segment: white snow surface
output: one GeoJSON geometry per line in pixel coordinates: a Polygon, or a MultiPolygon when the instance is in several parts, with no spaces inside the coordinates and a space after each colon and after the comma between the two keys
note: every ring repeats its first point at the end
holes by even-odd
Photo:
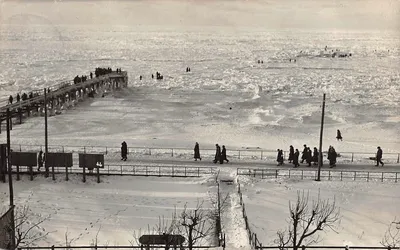
{"type": "Polygon", "coordinates": [[[276,233],[279,230],[286,230],[289,217],[289,201],[295,202],[297,197],[297,192],[308,191],[310,196],[309,201],[316,200],[318,193],[322,200],[330,199],[331,203],[334,199],[340,211],[341,218],[335,229],[337,233],[331,230],[325,230],[319,233],[320,241],[317,245],[346,246],[379,246],[383,236],[389,225],[394,219],[399,217],[400,198],[398,183],[390,183],[355,181],[323,181],[319,182],[313,181],[287,180],[265,180],[241,178],[243,197],[249,219],[251,230],[256,233],[259,240],[265,245],[276,245],[272,242],[277,238],[276,233]]]}
{"type": "MultiPolygon", "coordinates": [[[[99,230],[98,245],[130,245],[130,239],[136,245],[134,234],[139,238],[140,234],[154,233],[153,229],[159,224],[159,219],[165,220],[164,226],[168,224],[175,210],[179,214],[186,203],[188,209],[194,209],[198,203],[203,202],[204,209],[210,209],[209,192],[213,192],[214,179],[210,180],[206,178],[187,179],[132,177],[104,177],[99,185],[93,177],[88,177],[86,183],[82,182],[81,177],[71,175],[71,180],[66,182],[61,178],[54,182],[41,177],[36,178],[32,183],[25,176],[20,182],[14,182],[15,190],[15,203],[19,205],[28,204],[34,213],[44,217],[50,215],[51,217],[41,225],[47,232],[51,232],[46,241],[36,243],[43,246],[52,245],[65,245],[65,233],[68,233],[68,239],[76,239],[72,245],[91,245],[99,230]]],[[[8,201],[8,184],[0,184],[1,201],[3,209],[8,201]]],[[[202,244],[210,244],[206,242],[202,244]]]]}

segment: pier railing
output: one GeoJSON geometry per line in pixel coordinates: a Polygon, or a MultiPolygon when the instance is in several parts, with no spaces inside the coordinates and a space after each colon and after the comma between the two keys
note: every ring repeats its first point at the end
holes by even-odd
{"type": "MultiPolygon", "coordinates": [[[[150,156],[165,157],[188,158],[193,158],[193,149],[185,148],[161,147],[128,147],[128,154],[136,156],[150,156]]],[[[228,158],[247,160],[265,160],[271,162],[276,162],[276,150],[260,149],[231,149],[227,149],[228,158]]],[[[93,153],[114,154],[120,154],[120,147],[108,146],[76,146],[54,145],[49,145],[48,148],[50,152],[64,152],[93,153]]],[[[360,163],[373,162],[370,158],[375,156],[375,153],[359,152],[340,152],[340,157],[337,158],[338,163],[360,163]]],[[[44,150],[44,145],[34,145],[12,144],[11,148],[15,151],[37,151],[44,150]]],[[[383,158],[383,162],[392,164],[399,163],[400,153],[384,153],[383,158]]],[[[215,154],[215,149],[205,148],[207,149],[201,149],[201,157],[213,157],[215,154]]],[[[285,161],[288,157],[288,153],[286,150],[284,153],[285,161]]],[[[328,159],[325,151],[324,153],[324,159],[328,159]]]]}

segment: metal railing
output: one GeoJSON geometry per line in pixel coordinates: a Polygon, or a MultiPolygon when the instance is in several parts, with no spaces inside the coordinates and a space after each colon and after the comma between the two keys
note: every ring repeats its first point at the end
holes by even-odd
{"type": "MultiPolygon", "coordinates": [[[[145,245],[141,246],[112,246],[108,245],[104,246],[98,245],[92,245],[88,246],[83,245],[81,246],[62,246],[34,247],[19,247],[16,249],[21,250],[52,250],[61,249],[65,250],[72,249],[95,249],[93,250],[102,249],[147,249],[145,245]]],[[[194,246],[191,248],[196,249],[203,249],[218,248],[218,246],[194,246]]],[[[167,247],[164,245],[150,245],[151,250],[152,249],[164,249],[167,247]]],[[[181,246],[183,247],[177,246],[178,249],[189,249],[188,246],[181,246]]],[[[173,245],[169,247],[173,249],[173,245]]]]}
{"type": "MultiPolygon", "coordinates": [[[[345,250],[358,249],[362,250],[380,249],[391,250],[400,249],[399,247],[395,247],[377,246],[302,246],[298,248],[302,250],[309,249],[341,249],[345,250]]],[[[290,249],[294,249],[293,246],[287,246],[283,247],[277,246],[261,246],[256,249],[285,249],[289,250],[290,249]]]]}
{"type": "Polygon", "coordinates": [[[246,211],[245,205],[243,199],[240,182],[239,183],[239,178],[237,181],[237,191],[240,199],[239,200],[242,210],[242,215],[245,222],[245,228],[248,234],[250,246],[253,248],[257,249],[257,248],[262,246],[261,242],[258,240],[257,235],[256,233],[252,232],[252,231],[249,224],[248,217],[246,211]]]}
{"type": "MultiPolygon", "coordinates": [[[[103,168],[100,168],[99,173],[101,175],[106,175],[113,176],[111,175],[124,176],[144,176],[167,177],[201,177],[205,175],[214,175],[216,172],[216,168],[212,167],[190,167],[148,166],[121,165],[107,165],[103,168]]],[[[14,168],[13,172],[17,173],[17,180],[19,174],[27,174],[31,173],[29,167],[22,167],[14,168]]],[[[83,168],[73,167],[68,169],[68,174],[83,174],[83,168]]],[[[60,167],[54,167],[54,174],[61,174],[66,173],[66,168],[60,167]]],[[[35,174],[44,173],[44,167],[40,172],[35,169],[32,170],[32,173],[35,174]]],[[[50,172],[53,170],[50,168],[50,172]]]]}
{"type": "MultiPolygon", "coordinates": [[[[128,154],[135,155],[151,155],[176,157],[180,156],[191,157],[193,156],[193,149],[187,148],[157,147],[128,147],[128,154]]],[[[228,157],[233,158],[247,160],[265,160],[275,162],[277,153],[276,150],[263,149],[228,149],[228,157]]],[[[48,147],[50,152],[64,152],[99,153],[109,154],[110,153],[120,153],[120,147],[110,146],[81,146],[49,145],[48,147]]],[[[337,159],[338,163],[369,162],[373,161],[368,157],[374,157],[376,153],[352,152],[341,152],[340,155],[337,159]]],[[[44,145],[34,145],[12,144],[11,146],[14,151],[37,151],[44,150],[44,145]]],[[[400,163],[400,153],[384,153],[384,163],[400,163]]],[[[201,155],[210,157],[215,155],[215,149],[205,148],[207,149],[201,149],[201,155]]],[[[288,151],[284,151],[284,155],[287,160],[288,151]]],[[[325,151],[324,153],[324,157],[326,160],[325,151]]]]}
{"type": "MultiPolygon", "coordinates": [[[[321,170],[320,174],[321,179],[328,180],[350,180],[357,181],[355,180],[372,181],[382,181],[380,182],[389,181],[396,183],[400,181],[400,172],[392,172],[370,171],[364,171],[332,170],[321,170]]],[[[237,175],[242,175],[255,177],[259,177],[263,179],[270,178],[283,178],[306,179],[316,179],[317,177],[318,170],[288,169],[266,169],[258,168],[260,169],[246,168],[237,168],[237,175]]]]}

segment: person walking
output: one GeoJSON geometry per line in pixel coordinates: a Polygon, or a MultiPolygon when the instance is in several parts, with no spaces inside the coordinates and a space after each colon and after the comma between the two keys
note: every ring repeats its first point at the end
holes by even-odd
{"type": "Polygon", "coordinates": [[[277,149],[277,162],[278,162],[277,166],[279,166],[283,165],[283,150],[279,149],[277,149]]]}
{"type": "Polygon", "coordinates": [[[126,161],[127,159],[127,144],[124,140],[121,144],[121,160],[126,161]]]}
{"type": "Polygon", "coordinates": [[[217,143],[216,145],[216,151],[215,158],[213,162],[213,163],[217,163],[218,161],[222,162],[224,161],[221,161],[221,149],[219,145],[217,143]]]}
{"type": "Polygon", "coordinates": [[[379,164],[381,164],[383,168],[384,164],[382,161],[382,158],[383,152],[381,148],[380,147],[380,146],[377,147],[378,151],[377,149],[376,160],[377,164],[374,166],[379,166],[379,164]]]}
{"type": "Polygon", "coordinates": [[[330,146],[328,152],[328,157],[330,168],[336,167],[336,162],[337,154],[333,146],[330,146]]]}
{"type": "Polygon", "coordinates": [[[292,163],[294,156],[294,149],[292,145],[290,145],[289,154],[289,159],[288,157],[289,163],[292,163]]]}
{"type": "Polygon", "coordinates": [[[336,135],[337,141],[340,141],[338,140],[342,141],[342,136],[340,131],[338,128],[337,133],[337,137],[336,135]]]}
{"type": "Polygon", "coordinates": [[[201,160],[200,151],[198,142],[196,142],[194,149],[194,158],[196,162],[198,158],[199,160],[200,158],[200,162],[201,160]]]}
{"type": "Polygon", "coordinates": [[[306,161],[308,152],[307,145],[306,144],[302,145],[304,146],[304,148],[302,152],[302,156],[301,160],[302,158],[301,163],[305,162],[304,161],[305,159],[306,161]]]}
{"type": "Polygon", "coordinates": [[[307,148],[306,157],[306,161],[309,167],[311,167],[312,157],[312,152],[310,148],[308,146],[307,148]]]}
{"type": "Polygon", "coordinates": [[[318,159],[319,153],[317,148],[315,146],[313,152],[313,156],[312,158],[314,163],[313,164],[313,165],[317,165],[318,163],[318,159]]]}
{"type": "Polygon", "coordinates": [[[294,154],[293,161],[294,167],[296,168],[300,166],[299,163],[299,154],[300,154],[298,149],[296,149],[294,154]]]}
{"type": "Polygon", "coordinates": [[[228,161],[226,151],[225,145],[222,145],[221,160],[220,162],[222,165],[223,161],[227,161],[225,162],[229,163],[229,159],[228,161]]]}

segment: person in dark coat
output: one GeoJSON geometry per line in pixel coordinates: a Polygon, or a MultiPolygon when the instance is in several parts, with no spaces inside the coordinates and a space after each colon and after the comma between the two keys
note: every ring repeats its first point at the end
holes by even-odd
{"type": "Polygon", "coordinates": [[[16,97],[18,103],[20,101],[20,97],[19,92],[16,97]]]}
{"type": "Polygon", "coordinates": [[[277,155],[277,159],[278,165],[276,166],[280,166],[283,165],[284,160],[283,157],[283,150],[279,149],[277,149],[278,154],[277,155]]]}
{"type": "Polygon", "coordinates": [[[9,98],[9,103],[12,104],[13,102],[13,98],[11,94],[9,98]]]}
{"type": "Polygon", "coordinates": [[[318,163],[318,159],[319,153],[317,148],[315,146],[313,152],[313,156],[312,158],[314,163],[313,164],[313,165],[317,165],[318,163]]]}
{"type": "Polygon", "coordinates": [[[226,161],[228,164],[229,162],[228,158],[227,160],[226,149],[224,145],[222,147],[221,157],[221,161],[220,162],[222,165],[223,161],[226,161]]]}
{"type": "Polygon", "coordinates": [[[309,167],[311,167],[312,157],[312,152],[310,148],[308,147],[307,146],[306,157],[306,161],[309,167]]]}
{"type": "Polygon", "coordinates": [[[196,162],[198,158],[199,160],[200,158],[200,162],[201,160],[200,151],[198,142],[196,142],[194,149],[194,158],[196,162]]]}
{"type": "Polygon", "coordinates": [[[307,154],[308,152],[306,144],[302,145],[304,146],[304,148],[302,152],[302,158],[301,163],[303,163],[305,159],[306,161],[307,157],[307,154]]]}
{"type": "Polygon", "coordinates": [[[342,136],[340,131],[338,128],[337,132],[337,136],[336,137],[339,142],[339,140],[342,141],[342,136]]]}
{"type": "Polygon", "coordinates": [[[289,156],[288,161],[289,159],[289,163],[292,163],[294,156],[294,149],[292,145],[290,145],[289,156]]]}
{"type": "Polygon", "coordinates": [[[127,145],[125,141],[123,141],[121,145],[121,160],[126,161],[127,159],[127,145]]]}
{"type": "Polygon", "coordinates": [[[330,168],[336,167],[336,162],[337,154],[334,148],[335,147],[330,146],[328,152],[328,157],[330,168]]]}
{"type": "Polygon", "coordinates": [[[299,154],[300,154],[298,150],[299,149],[296,149],[293,157],[293,163],[295,168],[300,166],[299,163],[299,154]]]}
{"type": "Polygon", "coordinates": [[[221,162],[221,149],[219,145],[217,143],[216,145],[216,151],[215,158],[213,162],[216,163],[219,161],[221,162]]]}
{"type": "Polygon", "coordinates": [[[378,151],[377,149],[376,160],[377,164],[374,166],[379,166],[379,164],[381,164],[383,168],[384,164],[382,161],[383,152],[381,148],[380,147],[380,146],[377,147],[378,151]]]}
{"type": "Polygon", "coordinates": [[[38,156],[38,161],[37,159],[38,165],[38,171],[40,171],[40,168],[43,167],[43,152],[41,149],[38,156]]]}

